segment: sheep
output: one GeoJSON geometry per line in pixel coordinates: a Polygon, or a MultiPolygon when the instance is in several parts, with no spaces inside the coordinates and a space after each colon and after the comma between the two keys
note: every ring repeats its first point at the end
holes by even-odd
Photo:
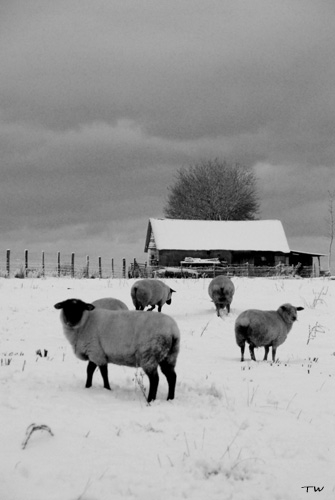
{"type": "Polygon", "coordinates": [[[156,279],[143,279],[135,282],[131,289],[131,294],[132,300],[136,310],[143,310],[147,305],[152,307],[146,311],[152,311],[157,304],[158,307],[158,312],[161,312],[162,306],[166,303],[170,305],[172,298],[172,293],[175,291],[160,280],[156,279]]]}
{"type": "Polygon", "coordinates": [[[265,347],[264,361],[266,360],[269,352],[269,348],[272,347],[272,360],[275,361],[277,347],[285,341],[294,323],[297,319],[297,311],[303,310],[303,307],[295,307],[287,302],[279,307],[277,311],[266,311],[254,309],[250,309],[243,312],[237,317],[235,324],[235,332],[236,342],[241,350],[241,362],[244,362],[244,357],[245,341],[249,344],[250,355],[252,360],[256,361],[254,350],[255,347],[265,347]]]}
{"type": "Polygon", "coordinates": [[[100,308],[110,310],[128,310],[128,308],[126,304],[120,300],[119,299],[111,298],[107,297],[109,298],[104,298],[98,299],[92,302],[92,303],[96,308],[100,308]]]}
{"type": "Polygon", "coordinates": [[[98,365],[103,379],[104,388],[110,390],[108,378],[108,363],[132,367],[141,367],[149,379],[149,391],[147,399],[148,403],[156,399],[159,377],[157,369],[159,365],[168,382],[168,400],[174,400],[176,380],[175,368],[180,346],[180,332],[174,319],[164,314],[158,315],[148,315],[138,311],[109,311],[105,309],[98,309],[92,304],[76,299],[69,299],[62,302],[56,303],[54,307],[61,311],[60,317],[63,328],[64,335],[70,343],[76,356],[82,360],[88,360],[86,388],[92,387],[93,373],[98,365]]]}
{"type": "Polygon", "coordinates": [[[211,280],[208,289],[208,293],[210,297],[214,303],[216,308],[217,316],[220,317],[220,311],[226,307],[228,315],[230,311],[230,306],[235,292],[235,288],[233,283],[229,277],[220,275],[211,280]]]}
{"type": "Polygon", "coordinates": [[[91,303],[97,308],[99,308],[111,310],[128,310],[128,308],[126,304],[120,300],[119,299],[111,298],[102,298],[94,301],[91,303]]]}

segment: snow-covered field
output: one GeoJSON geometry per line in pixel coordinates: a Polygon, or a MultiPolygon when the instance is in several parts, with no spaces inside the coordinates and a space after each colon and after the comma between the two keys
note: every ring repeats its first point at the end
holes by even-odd
{"type": "MultiPolygon", "coordinates": [[[[162,310],[176,319],[181,332],[181,348],[176,369],[178,376],[175,401],[166,401],[167,385],[161,374],[157,400],[148,407],[141,391],[141,382],[148,386],[148,379],[135,369],[109,365],[109,376],[112,392],[103,389],[100,373],[96,372],[91,389],[85,389],[86,364],[75,357],[62,332],[58,311],[52,307],[56,302],[72,297],[88,301],[107,296],[120,298],[132,309],[130,290],[133,280],[77,280],[48,278],[31,280],[0,279],[0,360],[0,496],[1,500],[106,500],[114,499],[177,500],[181,499],[204,500],[296,500],[312,498],[330,500],[335,497],[335,281],[323,279],[261,279],[233,278],[236,290],[230,315],[218,318],[207,292],[209,280],[165,280],[176,292],[171,306],[165,305],[162,310]],[[276,309],[285,301],[304,307],[287,340],[277,351],[278,362],[251,362],[246,348],[246,362],[240,363],[240,351],[235,342],[234,323],[238,314],[246,308],[276,309]],[[44,429],[35,429],[23,449],[27,428],[32,424],[48,426],[44,429]],[[47,350],[47,357],[36,355],[37,350],[47,350]]],[[[258,349],[255,357],[262,359],[264,349],[258,349]]]]}

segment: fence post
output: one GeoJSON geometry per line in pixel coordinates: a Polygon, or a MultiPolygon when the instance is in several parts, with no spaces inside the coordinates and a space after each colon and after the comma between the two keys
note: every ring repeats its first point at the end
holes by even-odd
{"type": "Polygon", "coordinates": [[[45,255],[43,250],[42,253],[42,277],[45,277],[45,255]]]}
{"type": "Polygon", "coordinates": [[[74,251],[71,255],[71,277],[74,278],[75,272],[75,255],[74,251]]]}
{"type": "Polygon", "coordinates": [[[126,259],[124,258],[123,257],[122,273],[122,277],[125,278],[126,276],[126,259]]]}
{"type": "Polygon", "coordinates": [[[59,278],[60,276],[60,272],[61,268],[60,261],[60,252],[58,252],[57,255],[57,272],[59,278]]]}
{"type": "Polygon", "coordinates": [[[10,249],[7,249],[6,256],[6,277],[10,277],[10,249]]]}
{"type": "Polygon", "coordinates": [[[100,280],[102,277],[102,260],[100,256],[98,257],[99,275],[100,280]]]}
{"type": "Polygon", "coordinates": [[[25,249],[24,254],[25,255],[24,260],[25,261],[24,266],[24,277],[27,277],[28,271],[28,251],[29,250],[25,249]]]}
{"type": "Polygon", "coordinates": [[[89,257],[87,254],[86,259],[86,272],[87,276],[85,277],[89,278],[89,257]]]}
{"type": "Polygon", "coordinates": [[[112,274],[112,278],[114,278],[114,260],[112,257],[111,262],[111,266],[112,274]]]}

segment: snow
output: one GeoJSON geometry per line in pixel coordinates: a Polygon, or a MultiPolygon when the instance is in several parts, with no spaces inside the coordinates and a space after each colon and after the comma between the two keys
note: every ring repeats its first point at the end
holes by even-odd
{"type": "Polygon", "coordinates": [[[281,221],[277,220],[235,221],[182,220],[178,219],[158,219],[150,218],[147,235],[145,252],[148,249],[150,238],[150,226],[154,235],[155,246],[159,250],[167,249],[182,250],[209,250],[224,249],[228,250],[271,251],[277,251],[285,253],[291,253],[281,221]]]}
{"type": "Polygon", "coordinates": [[[176,399],[166,402],[167,386],[165,378],[161,375],[157,401],[147,405],[141,389],[143,383],[147,389],[148,379],[138,370],[109,364],[109,376],[112,392],[103,389],[100,373],[96,371],[92,388],[85,390],[86,364],[75,357],[62,332],[58,311],[52,307],[56,302],[74,297],[89,301],[108,296],[120,298],[131,308],[130,290],[133,280],[84,280],[48,278],[44,279],[1,279],[0,374],[0,498],[6,500],[59,500],[150,499],[270,500],[335,499],[335,399],[335,310],[334,305],[335,281],[324,279],[301,279],[233,278],[236,289],[231,312],[218,318],[207,292],[209,279],[164,280],[176,291],[171,306],[165,305],[162,310],[176,319],[182,335],[181,349],[176,368],[177,374],[176,399]],[[248,308],[276,309],[285,301],[304,307],[286,341],[277,351],[278,362],[262,362],[263,349],[256,350],[257,363],[249,361],[240,362],[240,353],[234,338],[234,323],[238,314],[248,308]],[[24,450],[22,446],[30,424],[46,425],[52,433],[38,428],[31,434],[24,450]],[[36,355],[37,350],[47,350],[47,357],[36,355]]]}

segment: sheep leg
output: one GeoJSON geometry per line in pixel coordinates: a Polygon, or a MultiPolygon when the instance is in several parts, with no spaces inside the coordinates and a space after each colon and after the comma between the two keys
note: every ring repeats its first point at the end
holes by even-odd
{"type": "Polygon", "coordinates": [[[250,355],[252,360],[255,361],[256,361],[255,354],[254,355],[254,350],[255,346],[252,344],[250,344],[249,347],[250,355]]]}
{"type": "Polygon", "coordinates": [[[94,372],[97,366],[94,362],[90,361],[89,362],[87,366],[87,378],[85,387],[89,389],[92,385],[92,381],[94,372]]]}
{"type": "Polygon", "coordinates": [[[274,363],[276,359],[276,347],[272,346],[272,359],[274,363]]]}
{"type": "Polygon", "coordinates": [[[162,306],[161,302],[157,304],[158,308],[158,312],[161,312],[162,306]]]}
{"type": "Polygon", "coordinates": [[[157,390],[159,381],[159,376],[156,368],[155,370],[150,372],[146,372],[147,375],[149,379],[149,392],[148,397],[147,399],[148,403],[156,399],[157,390]]]}
{"type": "Polygon", "coordinates": [[[244,360],[244,359],[245,343],[245,341],[241,346],[240,344],[241,354],[241,362],[245,361],[244,360]]]}
{"type": "Polygon", "coordinates": [[[147,311],[151,311],[155,309],[155,305],[153,305],[153,307],[152,305],[150,309],[147,309],[147,311]]]}
{"type": "Polygon", "coordinates": [[[226,306],[227,310],[227,314],[231,313],[230,312],[230,304],[227,304],[226,306]]]}
{"type": "Polygon", "coordinates": [[[103,380],[104,384],[104,388],[110,390],[111,390],[108,378],[108,365],[106,364],[102,365],[99,366],[99,367],[103,380]]]}
{"type": "Polygon", "coordinates": [[[167,380],[168,384],[168,393],[167,400],[173,400],[175,395],[175,389],[177,376],[175,372],[174,367],[165,361],[160,364],[160,367],[167,380]]]}
{"type": "Polygon", "coordinates": [[[269,350],[269,346],[265,346],[265,352],[263,360],[264,360],[266,361],[268,356],[269,350]]]}

